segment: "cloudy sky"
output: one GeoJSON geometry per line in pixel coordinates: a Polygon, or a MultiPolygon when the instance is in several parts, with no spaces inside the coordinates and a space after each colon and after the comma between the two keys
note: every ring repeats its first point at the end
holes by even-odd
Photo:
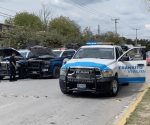
{"type": "Polygon", "coordinates": [[[104,33],[108,31],[113,31],[115,30],[114,25],[114,21],[111,19],[117,18],[121,20],[118,20],[118,33],[122,36],[124,36],[130,38],[135,38],[135,29],[141,29],[139,30],[138,31],[138,38],[141,38],[150,39],[150,4],[149,0],[0,0],[0,22],[2,22],[9,16],[14,16],[16,12],[20,12],[24,11],[33,12],[37,14],[38,14],[40,9],[41,9],[42,4],[44,4],[50,9],[52,13],[52,17],[56,17],[62,15],[69,17],[77,23],[82,27],[82,29],[88,26],[95,33],[97,33],[98,23],[100,26],[101,31],[99,32],[104,33]]]}

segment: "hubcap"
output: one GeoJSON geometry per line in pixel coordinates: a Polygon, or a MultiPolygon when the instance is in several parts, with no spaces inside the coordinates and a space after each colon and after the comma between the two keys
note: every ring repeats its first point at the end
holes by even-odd
{"type": "Polygon", "coordinates": [[[116,93],[118,89],[118,85],[116,80],[115,79],[112,83],[112,87],[113,93],[116,93]]]}

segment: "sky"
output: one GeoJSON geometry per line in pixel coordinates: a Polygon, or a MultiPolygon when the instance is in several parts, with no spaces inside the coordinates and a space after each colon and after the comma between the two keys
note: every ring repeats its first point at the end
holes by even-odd
{"type": "Polygon", "coordinates": [[[104,33],[110,31],[114,32],[115,30],[115,24],[113,19],[117,18],[118,20],[119,18],[117,25],[118,33],[122,36],[126,36],[124,37],[135,39],[136,35],[136,33],[135,29],[139,29],[137,33],[138,33],[138,38],[146,39],[150,39],[150,0],[0,0],[0,22],[3,23],[5,19],[9,17],[10,16],[15,16],[16,13],[25,11],[38,14],[43,5],[47,6],[51,12],[53,18],[63,15],[68,17],[72,20],[73,20],[82,27],[80,28],[83,29],[86,27],[90,27],[91,30],[95,35],[98,31],[98,23],[100,26],[100,33],[104,33]]]}

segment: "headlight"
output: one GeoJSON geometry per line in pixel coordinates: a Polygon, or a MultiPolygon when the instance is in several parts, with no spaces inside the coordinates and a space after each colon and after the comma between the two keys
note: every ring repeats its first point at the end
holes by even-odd
{"type": "Polygon", "coordinates": [[[102,76],[105,77],[109,77],[113,76],[113,71],[111,70],[106,70],[102,71],[102,76]]]}
{"type": "Polygon", "coordinates": [[[61,69],[60,71],[60,75],[63,76],[65,76],[67,73],[67,69],[61,69]]]}

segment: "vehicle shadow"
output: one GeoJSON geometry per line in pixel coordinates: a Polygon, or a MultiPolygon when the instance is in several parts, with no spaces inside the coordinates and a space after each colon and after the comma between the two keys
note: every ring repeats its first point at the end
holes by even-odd
{"type": "Polygon", "coordinates": [[[127,86],[120,86],[119,92],[117,96],[113,97],[112,98],[109,94],[105,93],[98,93],[82,92],[73,92],[72,94],[66,95],[73,98],[84,98],[99,99],[118,99],[122,98],[121,99],[132,96],[136,96],[139,92],[140,93],[145,90],[144,85],[145,84],[130,84],[127,86]]]}

